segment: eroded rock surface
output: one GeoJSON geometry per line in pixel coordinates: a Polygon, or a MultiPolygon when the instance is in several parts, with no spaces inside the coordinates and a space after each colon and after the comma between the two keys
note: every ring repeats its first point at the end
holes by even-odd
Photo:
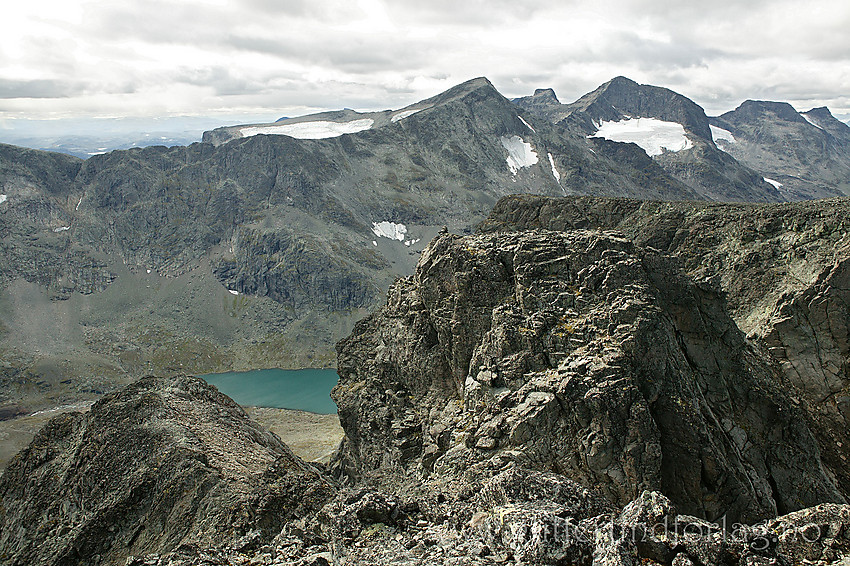
{"type": "Polygon", "coordinates": [[[850,267],[850,199],[840,199],[766,206],[644,202],[624,199],[586,198],[545,199],[517,196],[501,200],[481,229],[488,231],[544,229],[569,231],[575,229],[615,229],[638,245],[650,246],[676,256],[687,273],[696,280],[717,287],[725,293],[732,316],[741,329],[766,349],[781,369],[785,388],[794,400],[798,399],[820,444],[823,459],[845,492],[850,488],[850,459],[845,438],[850,416],[850,267]]]}
{"type": "Polygon", "coordinates": [[[722,295],[710,285],[698,285],[682,274],[670,257],[610,233],[575,231],[569,233],[541,231],[473,236],[440,235],[424,253],[415,275],[392,286],[386,307],[357,325],[352,335],[338,344],[340,383],[333,392],[345,433],[340,462],[344,472],[356,478],[377,469],[415,468],[423,475],[452,476],[493,457],[508,458],[528,468],[556,471],[602,493],[610,502],[623,506],[646,490],[661,490],[685,513],[702,517],[756,520],[823,502],[844,502],[844,497],[820,462],[820,452],[803,416],[778,384],[779,374],[768,356],[751,345],[728,315],[722,295]]]}

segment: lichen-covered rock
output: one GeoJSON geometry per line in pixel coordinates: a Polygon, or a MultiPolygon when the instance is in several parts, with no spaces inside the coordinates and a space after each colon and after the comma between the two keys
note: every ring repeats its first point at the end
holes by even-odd
{"type": "Polygon", "coordinates": [[[684,512],[709,518],[756,519],[775,515],[778,509],[797,509],[825,501],[843,501],[843,497],[819,464],[820,456],[808,427],[777,384],[770,362],[748,343],[726,312],[723,298],[710,287],[696,285],[678,271],[670,258],[613,235],[587,232],[535,232],[463,237],[442,235],[427,248],[413,277],[400,281],[389,292],[387,307],[357,325],[353,334],[338,345],[340,382],[333,394],[346,432],[340,463],[353,476],[378,468],[419,467],[423,473],[456,474],[496,454],[507,454],[526,467],[557,471],[600,491],[611,501],[623,506],[646,489],[663,491],[684,512]]]}
{"type": "Polygon", "coordinates": [[[252,421],[238,405],[199,378],[145,378],[97,402],[87,414],[69,413],[53,418],[26,449],[16,456],[0,479],[0,553],[4,564],[25,565],[115,564],[130,555],[172,552],[184,543],[208,548],[240,542],[240,547],[260,546],[278,535],[286,522],[319,509],[336,490],[317,470],[300,460],[276,437],[252,421]]]}

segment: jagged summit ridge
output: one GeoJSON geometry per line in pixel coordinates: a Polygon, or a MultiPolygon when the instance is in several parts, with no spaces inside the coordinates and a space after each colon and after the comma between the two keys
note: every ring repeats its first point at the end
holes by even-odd
{"type": "Polygon", "coordinates": [[[387,110],[379,112],[359,112],[349,109],[331,111],[290,118],[283,118],[269,124],[251,124],[218,128],[203,134],[203,141],[217,145],[233,140],[260,134],[275,135],[287,135],[302,139],[319,139],[386,127],[433,106],[449,103],[472,95],[479,104],[492,97],[503,98],[488,79],[484,77],[478,77],[459,84],[438,95],[396,110],[387,110]]]}
{"type": "MultiPolygon", "coordinates": [[[[665,88],[639,84],[625,77],[616,77],[570,104],[561,104],[551,98],[535,96],[515,99],[517,105],[551,122],[595,138],[603,138],[616,142],[631,142],[636,144],[657,162],[665,172],[711,200],[732,201],[739,200],[778,201],[783,199],[776,189],[763,180],[763,176],[737,162],[715,144],[709,120],[702,108],[686,97],[665,88]]],[[[605,143],[595,150],[612,154],[622,150],[605,143]]]]}
{"type": "Polygon", "coordinates": [[[723,148],[739,161],[749,165],[780,185],[780,190],[787,200],[795,200],[850,195],[850,127],[834,118],[826,107],[799,113],[788,103],[748,100],[735,109],[711,120],[712,124],[732,132],[737,143],[728,144],[723,148]]]}

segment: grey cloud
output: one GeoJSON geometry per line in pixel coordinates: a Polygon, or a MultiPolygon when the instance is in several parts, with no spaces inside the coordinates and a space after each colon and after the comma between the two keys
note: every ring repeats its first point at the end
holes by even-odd
{"type": "Polygon", "coordinates": [[[325,0],[320,2],[307,0],[244,0],[237,4],[240,11],[253,13],[254,17],[271,16],[277,17],[281,16],[330,22],[346,21],[357,15],[358,11],[356,3],[344,0],[325,0]]]}
{"type": "MultiPolygon", "coordinates": [[[[747,97],[792,100],[805,107],[806,100],[839,101],[850,88],[846,31],[850,23],[850,9],[840,0],[816,0],[807,4],[768,0],[728,0],[711,4],[665,0],[610,0],[595,3],[573,0],[548,4],[521,0],[382,0],[387,18],[369,26],[367,4],[345,0],[231,0],[225,3],[113,0],[108,3],[92,3],[77,27],[61,30],[74,35],[65,43],[56,39],[64,33],[35,35],[22,42],[26,56],[14,62],[34,70],[34,75],[8,76],[0,84],[0,98],[75,99],[64,108],[97,108],[105,100],[118,107],[170,108],[175,99],[191,109],[197,87],[208,107],[196,108],[200,113],[225,108],[375,108],[403,106],[471,76],[487,75],[506,97],[529,95],[536,88],[554,87],[561,101],[570,102],[618,74],[678,91],[706,107],[732,109],[747,97]],[[327,80],[310,83],[294,70],[308,67],[327,80]],[[538,22],[557,32],[550,38],[534,34],[538,22]],[[101,56],[100,64],[91,65],[78,54],[101,56]],[[588,37],[598,21],[600,33],[588,37]],[[823,15],[810,15],[819,7],[823,15]]],[[[12,68],[5,44],[0,66],[12,68]]]]}
{"type": "Polygon", "coordinates": [[[85,91],[85,85],[82,83],[57,80],[14,80],[0,79],[0,99],[31,98],[67,98],[81,94],[85,91]]]}
{"type": "Polygon", "coordinates": [[[664,69],[699,66],[705,66],[709,60],[728,56],[720,49],[695,44],[688,40],[678,38],[670,42],[647,39],[631,31],[624,31],[609,35],[600,45],[584,52],[592,56],[593,60],[600,61],[614,62],[625,65],[635,64],[640,70],[664,69]]]}
{"type": "Polygon", "coordinates": [[[319,64],[350,73],[363,74],[386,70],[394,70],[405,71],[428,63],[433,49],[432,44],[410,40],[387,34],[360,34],[320,38],[309,37],[283,36],[273,39],[233,34],[224,41],[231,47],[243,50],[262,53],[306,63],[319,64]]]}
{"type": "Polygon", "coordinates": [[[173,79],[177,82],[204,87],[212,87],[216,96],[223,96],[261,92],[268,86],[257,80],[250,81],[243,77],[235,76],[229,69],[222,67],[189,68],[183,67],[175,75],[173,79]]]}

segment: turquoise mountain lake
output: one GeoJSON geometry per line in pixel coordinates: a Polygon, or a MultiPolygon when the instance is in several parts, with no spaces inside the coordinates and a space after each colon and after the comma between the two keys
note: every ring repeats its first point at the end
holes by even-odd
{"type": "Polygon", "coordinates": [[[337,408],[329,396],[331,390],[336,384],[339,378],[335,370],[318,369],[285,370],[277,369],[267,369],[244,372],[232,372],[199,376],[241,405],[293,409],[323,414],[337,413],[337,408]]]}

